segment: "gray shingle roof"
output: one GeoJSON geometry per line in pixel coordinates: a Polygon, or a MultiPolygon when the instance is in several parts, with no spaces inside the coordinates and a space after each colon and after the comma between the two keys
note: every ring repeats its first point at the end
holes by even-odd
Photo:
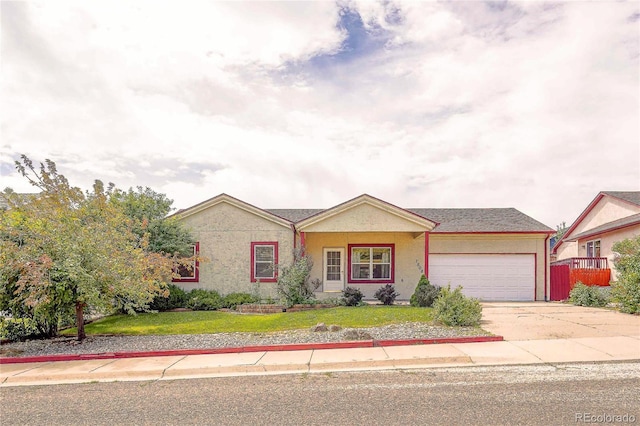
{"type": "Polygon", "coordinates": [[[626,201],[640,206],[640,191],[602,191],[602,193],[615,197],[619,198],[626,201]]]}
{"type": "MultiPolygon", "coordinates": [[[[426,218],[439,223],[431,233],[458,232],[553,232],[554,230],[528,216],[514,208],[459,208],[455,209],[421,208],[412,208],[407,210],[426,218]]],[[[271,213],[295,223],[325,210],[322,209],[266,209],[271,213]]]]}
{"type": "Polygon", "coordinates": [[[638,213],[627,217],[610,222],[604,224],[572,236],[565,241],[575,241],[582,238],[590,236],[607,232],[613,230],[629,226],[636,224],[640,224],[640,213],[638,213]]]}

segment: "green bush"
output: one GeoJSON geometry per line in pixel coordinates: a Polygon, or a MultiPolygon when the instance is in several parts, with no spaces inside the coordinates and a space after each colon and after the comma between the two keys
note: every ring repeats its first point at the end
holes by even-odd
{"type": "Polygon", "coordinates": [[[440,287],[432,285],[423,273],[418,283],[414,293],[410,299],[410,305],[416,307],[431,307],[437,298],[440,292],[440,287]]]}
{"type": "Polygon", "coordinates": [[[181,288],[173,284],[169,284],[168,287],[169,294],[168,297],[156,296],[151,303],[149,307],[151,310],[162,311],[166,311],[178,308],[186,308],[188,299],[188,294],[181,288]]]}
{"type": "Polygon", "coordinates": [[[0,318],[0,339],[6,339],[12,341],[23,341],[32,338],[37,338],[42,337],[35,321],[29,318],[0,318]]]}
{"type": "Polygon", "coordinates": [[[385,284],[387,285],[381,287],[375,292],[374,296],[385,305],[392,305],[399,294],[396,291],[394,286],[390,284],[385,284]]]}
{"type": "Polygon", "coordinates": [[[224,296],[223,301],[223,307],[227,308],[234,309],[239,305],[246,304],[255,303],[259,301],[259,298],[253,295],[246,293],[235,292],[224,296]]]}
{"type": "Polygon", "coordinates": [[[597,286],[588,286],[578,281],[570,292],[568,301],[576,306],[599,307],[603,307],[607,305],[609,301],[608,295],[601,289],[597,286]]]}
{"type": "Polygon", "coordinates": [[[343,291],[342,296],[343,302],[345,306],[358,306],[361,302],[364,297],[362,293],[359,289],[347,286],[343,291]]]}
{"type": "Polygon", "coordinates": [[[434,318],[436,321],[449,326],[475,326],[479,325],[482,314],[482,307],[477,299],[464,296],[462,292],[462,287],[458,286],[455,290],[451,291],[450,284],[445,288],[441,288],[440,293],[433,305],[434,311],[434,318]]]}
{"type": "Polygon", "coordinates": [[[276,289],[279,295],[288,308],[296,304],[315,303],[314,292],[320,285],[320,280],[310,281],[310,273],[313,263],[310,257],[304,256],[299,252],[295,254],[294,262],[291,266],[281,268],[277,278],[276,289]]]}
{"type": "Polygon", "coordinates": [[[194,289],[189,294],[189,298],[187,302],[187,307],[194,310],[210,311],[219,309],[223,307],[223,299],[218,292],[214,290],[194,289]]]}
{"type": "Polygon", "coordinates": [[[625,313],[636,314],[640,313],[640,236],[616,242],[613,246],[613,250],[616,254],[614,261],[617,273],[617,281],[611,284],[611,296],[614,301],[618,303],[620,311],[625,313]]]}

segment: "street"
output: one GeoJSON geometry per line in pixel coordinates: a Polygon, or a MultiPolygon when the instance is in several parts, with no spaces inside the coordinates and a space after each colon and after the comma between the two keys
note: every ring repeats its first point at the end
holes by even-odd
{"type": "Polygon", "coordinates": [[[90,383],[86,384],[14,387],[0,389],[1,403],[1,423],[6,425],[133,424],[281,424],[287,425],[334,424],[421,424],[485,424],[489,425],[508,424],[554,425],[604,422],[617,423],[640,423],[640,363],[540,365],[534,366],[446,368],[402,371],[381,371],[239,377],[143,382],[90,383]]]}

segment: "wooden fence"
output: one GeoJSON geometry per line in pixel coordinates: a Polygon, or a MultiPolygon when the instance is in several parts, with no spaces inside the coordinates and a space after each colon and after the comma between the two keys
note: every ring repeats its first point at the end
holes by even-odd
{"type": "Polygon", "coordinates": [[[577,282],[592,286],[608,286],[611,278],[611,274],[606,258],[572,258],[552,263],[550,267],[550,281],[551,287],[550,296],[550,300],[555,301],[564,300],[568,298],[570,292],[577,282]]]}

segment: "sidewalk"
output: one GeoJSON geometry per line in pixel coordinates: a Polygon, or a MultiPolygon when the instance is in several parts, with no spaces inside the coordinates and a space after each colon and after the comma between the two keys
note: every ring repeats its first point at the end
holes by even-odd
{"type": "Polygon", "coordinates": [[[0,386],[10,386],[109,381],[164,380],[245,375],[282,374],[391,369],[416,369],[459,366],[483,366],[580,362],[596,362],[640,360],[640,317],[602,310],[547,303],[539,304],[484,304],[482,327],[494,333],[502,329],[507,341],[483,341],[471,343],[464,340],[435,344],[397,345],[410,342],[383,342],[390,346],[375,346],[370,342],[360,342],[346,343],[350,348],[322,345],[299,347],[294,350],[254,347],[235,353],[195,354],[188,351],[175,351],[165,356],[145,356],[141,354],[133,358],[118,357],[113,354],[103,354],[107,359],[96,359],[0,364],[0,386]]]}

